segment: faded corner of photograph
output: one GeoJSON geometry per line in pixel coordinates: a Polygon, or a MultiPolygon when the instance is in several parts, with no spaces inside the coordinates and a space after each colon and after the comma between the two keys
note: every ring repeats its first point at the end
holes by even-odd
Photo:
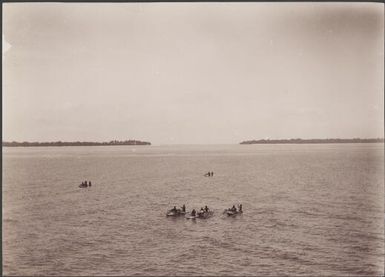
{"type": "Polygon", "coordinates": [[[11,3],[3,3],[2,62],[3,78],[2,139],[2,273],[8,276],[384,276],[384,5],[380,3],[251,2],[11,3]]]}

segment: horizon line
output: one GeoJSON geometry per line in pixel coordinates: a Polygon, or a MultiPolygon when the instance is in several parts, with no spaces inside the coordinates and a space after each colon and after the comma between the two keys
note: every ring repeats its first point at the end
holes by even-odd
{"type": "MultiPolygon", "coordinates": [[[[133,146],[139,145],[141,146],[145,145],[158,146],[185,145],[225,145],[254,144],[258,144],[258,142],[265,142],[266,144],[269,142],[278,142],[311,141],[316,140],[323,141],[334,140],[341,141],[339,140],[355,141],[382,140],[384,143],[384,137],[370,138],[360,138],[357,137],[353,138],[309,138],[305,139],[301,138],[276,139],[270,138],[258,139],[254,139],[244,140],[239,142],[217,143],[152,143],[152,142],[133,139],[125,140],[94,141],[82,141],[78,140],[74,141],[63,141],[59,140],[51,141],[28,141],[2,140],[2,146],[24,146],[21,144],[60,144],[75,144],[75,145],[62,145],[63,146],[83,146],[81,145],[76,145],[76,144],[94,144],[94,146],[120,146],[118,145],[133,146]]],[[[28,146],[35,146],[33,145],[25,145],[28,146]]],[[[34,145],[37,146],[44,146],[42,145],[34,145]]],[[[58,145],[52,145],[57,147],[58,145]]]]}

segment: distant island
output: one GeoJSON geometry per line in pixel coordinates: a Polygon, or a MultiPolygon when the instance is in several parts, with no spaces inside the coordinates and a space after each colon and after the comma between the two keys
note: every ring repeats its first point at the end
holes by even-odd
{"type": "Polygon", "coordinates": [[[298,138],[294,139],[286,139],[272,140],[268,139],[243,141],[239,144],[311,144],[332,143],[384,143],[384,138],[362,139],[358,138],[348,139],[301,139],[298,138]]]}
{"type": "Polygon", "coordinates": [[[64,142],[60,141],[52,142],[18,142],[14,141],[10,142],[2,142],[2,146],[5,147],[30,147],[51,146],[106,146],[127,145],[151,145],[151,143],[149,142],[140,141],[136,140],[127,140],[123,141],[113,140],[109,142],[82,142],[78,141],[74,142],[64,142]]]}

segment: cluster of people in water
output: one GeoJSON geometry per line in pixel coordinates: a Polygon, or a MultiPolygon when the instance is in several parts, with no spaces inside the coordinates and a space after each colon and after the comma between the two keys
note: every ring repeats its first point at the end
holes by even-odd
{"type": "Polygon", "coordinates": [[[214,176],[214,172],[207,172],[207,173],[203,175],[206,177],[210,177],[214,176]]]}
{"type": "MultiPolygon", "coordinates": [[[[200,210],[193,209],[189,214],[192,217],[201,217],[206,218],[214,213],[213,212],[213,211],[209,209],[207,205],[205,207],[201,207],[200,210]]],[[[169,216],[173,216],[186,215],[186,207],[184,203],[181,208],[177,208],[176,206],[169,210],[167,214],[169,216]]],[[[238,210],[234,204],[230,209],[225,209],[224,212],[225,213],[230,216],[230,215],[234,215],[239,213],[243,213],[242,206],[242,204],[238,204],[238,210]]]]}
{"type": "Polygon", "coordinates": [[[92,185],[91,181],[85,181],[83,182],[78,186],[82,188],[85,187],[83,188],[89,187],[93,186],[92,185]]]}

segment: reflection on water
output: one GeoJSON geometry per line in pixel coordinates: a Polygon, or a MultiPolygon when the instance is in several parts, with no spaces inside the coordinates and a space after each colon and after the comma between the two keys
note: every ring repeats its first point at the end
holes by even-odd
{"type": "Polygon", "coordinates": [[[384,253],[384,230],[383,221],[384,177],[383,144],[327,144],[321,145],[144,146],[88,147],[3,148],[3,252],[4,274],[11,275],[231,275],[383,275],[384,253]],[[206,220],[187,220],[183,218],[166,218],[165,213],[171,206],[184,204],[189,210],[207,205],[214,210],[214,216],[206,220]],[[242,202],[244,214],[236,217],[223,217],[223,209],[242,202]],[[93,187],[85,189],[77,188],[83,180],[92,180],[93,187]],[[216,174],[211,179],[203,176],[208,170],[216,174]]]}

